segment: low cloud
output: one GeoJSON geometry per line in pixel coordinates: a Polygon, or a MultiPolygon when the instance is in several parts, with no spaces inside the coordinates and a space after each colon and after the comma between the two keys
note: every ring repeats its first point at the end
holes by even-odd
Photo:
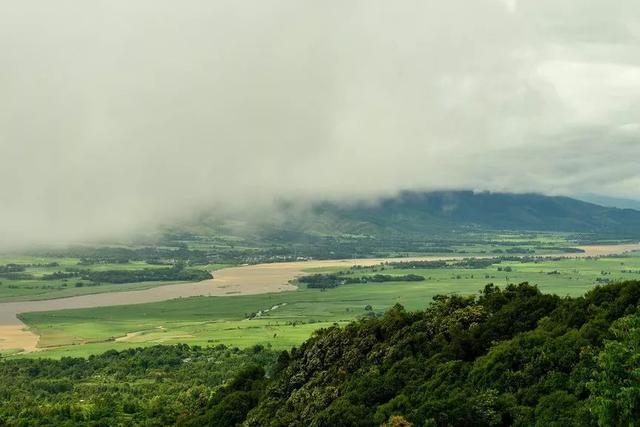
{"type": "Polygon", "coordinates": [[[286,0],[238,1],[169,0],[20,2],[0,1],[0,239],[3,246],[107,238],[182,219],[202,210],[253,208],[284,198],[349,200],[375,198],[406,189],[470,189],[504,191],[536,191],[552,194],[598,193],[640,199],[640,123],[640,3],[597,0],[501,0],[300,1],[286,0]]]}

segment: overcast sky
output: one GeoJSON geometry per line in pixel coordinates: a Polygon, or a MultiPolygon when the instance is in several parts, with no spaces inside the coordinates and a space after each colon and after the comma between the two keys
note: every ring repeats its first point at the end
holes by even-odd
{"type": "Polygon", "coordinates": [[[470,189],[574,195],[582,192],[640,199],[640,0],[332,0],[318,1],[296,0],[0,0],[0,240],[44,242],[109,236],[172,220],[199,210],[233,206],[252,207],[278,197],[329,198],[373,198],[403,189],[470,189]]]}

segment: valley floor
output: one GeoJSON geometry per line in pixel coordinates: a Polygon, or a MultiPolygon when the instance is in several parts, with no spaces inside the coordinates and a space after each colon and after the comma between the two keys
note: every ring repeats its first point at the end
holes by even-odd
{"type": "MultiPolygon", "coordinates": [[[[312,272],[332,272],[348,270],[354,265],[359,266],[358,273],[370,274],[383,262],[393,261],[388,259],[377,259],[278,263],[228,268],[217,271],[213,280],[192,284],[171,285],[140,291],[100,294],[57,300],[0,304],[0,315],[6,329],[0,347],[5,350],[19,348],[33,350],[39,335],[39,356],[83,355],[96,353],[113,348],[181,342],[204,345],[221,343],[243,347],[259,344],[270,345],[275,348],[286,348],[300,343],[318,328],[344,322],[370,313],[364,307],[371,306],[371,311],[380,312],[398,302],[411,309],[424,308],[434,295],[452,293],[473,293],[489,282],[500,284],[528,281],[539,285],[544,292],[553,292],[562,295],[579,295],[597,284],[613,280],[632,279],[640,276],[640,258],[634,256],[604,257],[640,249],[640,245],[586,246],[584,254],[568,254],[534,262],[512,261],[479,269],[429,269],[393,270],[394,274],[420,273],[427,279],[423,282],[397,282],[348,285],[323,291],[300,285],[298,289],[287,282],[297,276],[312,272]],[[14,319],[18,312],[36,335],[29,331],[21,331],[14,319]],[[276,293],[295,288],[295,292],[276,293]]],[[[434,260],[453,257],[425,257],[421,260],[434,260]]]]}

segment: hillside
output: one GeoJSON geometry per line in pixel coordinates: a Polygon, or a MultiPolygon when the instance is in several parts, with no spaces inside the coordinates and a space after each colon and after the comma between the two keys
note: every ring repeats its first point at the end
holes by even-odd
{"type": "Polygon", "coordinates": [[[320,258],[348,258],[356,256],[396,256],[403,253],[481,253],[490,245],[492,249],[508,250],[511,245],[529,245],[529,249],[552,250],[577,244],[640,239],[640,210],[606,207],[566,197],[553,197],[536,194],[480,193],[469,191],[444,192],[403,192],[396,196],[374,201],[315,202],[311,204],[293,200],[281,201],[273,207],[259,211],[204,212],[188,221],[165,228],[163,242],[167,246],[185,245],[225,254],[226,259],[241,259],[245,262],[301,256],[320,258]],[[506,233],[515,239],[504,239],[506,233]]]}
{"type": "MultiPolygon", "coordinates": [[[[321,331],[297,349],[279,356],[276,376],[265,385],[261,376],[243,386],[247,390],[263,390],[257,404],[244,418],[245,426],[410,426],[498,426],[502,425],[537,426],[633,425],[640,412],[640,382],[638,378],[637,340],[640,333],[640,282],[629,282],[596,288],[580,299],[541,294],[536,287],[527,284],[511,285],[502,290],[488,284],[478,298],[454,296],[436,298],[434,304],[422,312],[408,312],[398,305],[380,318],[365,319],[343,328],[334,327],[321,331]]],[[[210,407],[187,425],[233,425],[243,418],[229,406],[248,408],[256,402],[248,396],[243,400],[241,390],[228,388],[220,391],[210,407]],[[223,420],[235,417],[235,423],[217,423],[212,420],[223,420]]]]}
{"type": "Polygon", "coordinates": [[[490,230],[588,232],[607,234],[629,233],[640,234],[640,210],[610,208],[565,197],[552,197],[536,194],[476,193],[467,190],[457,192],[435,192],[427,193],[405,192],[394,198],[387,198],[374,205],[357,205],[349,207],[327,203],[316,205],[312,211],[318,219],[329,217],[342,224],[351,225],[358,223],[358,227],[349,231],[355,232],[369,230],[381,234],[385,232],[408,233],[432,231],[444,228],[456,228],[471,227],[490,230]]]}
{"type": "Polygon", "coordinates": [[[640,210],[640,200],[636,200],[624,198],[614,197],[592,194],[581,195],[578,199],[587,202],[592,203],[603,206],[610,207],[615,207],[619,208],[628,209],[640,210]]]}
{"type": "Polygon", "coordinates": [[[551,197],[538,194],[480,193],[469,191],[452,191],[448,192],[405,192],[373,202],[352,202],[348,203],[320,202],[308,206],[292,201],[280,203],[274,211],[252,216],[241,213],[233,215],[233,221],[213,216],[202,216],[192,223],[181,228],[196,234],[239,235],[251,237],[264,242],[316,241],[324,237],[344,236],[393,239],[422,239],[425,235],[455,238],[451,231],[469,232],[518,231],[560,232],[588,234],[600,238],[632,238],[640,235],[640,210],[606,207],[566,197],[551,197]]]}

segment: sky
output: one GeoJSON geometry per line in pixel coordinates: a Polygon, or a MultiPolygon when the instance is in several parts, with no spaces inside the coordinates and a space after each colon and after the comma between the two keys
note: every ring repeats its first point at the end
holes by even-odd
{"type": "Polygon", "coordinates": [[[260,210],[276,199],[372,200],[403,190],[466,189],[572,195],[591,194],[640,200],[640,2],[631,0],[328,0],[322,2],[305,0],[56,0],[0,0],[0,243],[40,243],[105,238],[175,221],[204,210],[260,210]]]}

